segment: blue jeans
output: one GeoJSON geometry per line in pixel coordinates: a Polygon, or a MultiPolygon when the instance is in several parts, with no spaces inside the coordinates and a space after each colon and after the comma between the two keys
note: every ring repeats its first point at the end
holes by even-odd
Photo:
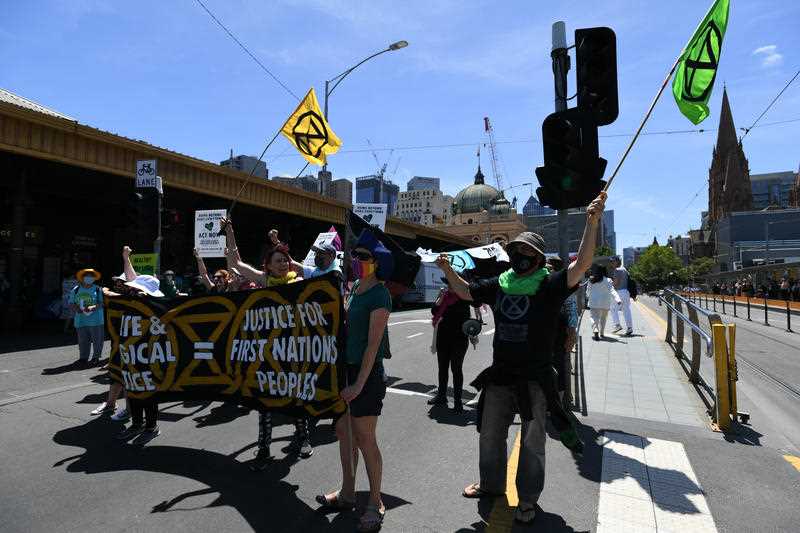
{"type": "Polygon", "coordinates": [[[84,326],[76,328],[78,343],[80,360],[87,361],[90,359],[90,348],[93,347],[91,352],[93,357],[97,360],[101,358],[104,340],[105,325],[99,325],[97,326],[84,326]]]}

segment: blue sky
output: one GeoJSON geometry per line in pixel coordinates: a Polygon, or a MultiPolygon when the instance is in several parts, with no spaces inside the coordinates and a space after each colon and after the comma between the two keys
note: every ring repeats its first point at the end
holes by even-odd
{"type": "MultiPolygon", "coordinates": [[[[321,93],[324,81],[395,40],[406,39],[411,46],[368,62],[344,81],[331,98],[331,124],[344,143],[341,153],[329,158],[334,177],[352,177],[375,172],[376,164],[365,139],[378,148],[467,144],[450,148],[394,150],[389,165],[402,187],[411,175],[440,176],[444,190],[452,195],[473,180],[476,146],[485,141],[482,117],[490,116],[499,143],[504,188],[535,180],[533,169],[542,163],[540,122],[553,108],[553,84],[549,60],[551,23],[566,20],[569,42],[575,27],[611,26],[618,38],[620,116],[614,124],[601,128],[600,135],[633,133],[671,64],[708,8],[710,1],[563,1],[556,3],[431,0],[425,1],[204,0],[211,10],[295,93],[302,96],[312,84],[321,93]]],[[[257,155],[297,102],[253,63],[193,0],[28,0],[24,2],[2,0],[4,14],[0,21],[0,86],[102,129],[218,163],[230,151],[257,155]]],[[[641,245],[697,226],[700,212],[707,206],[706,184],[724,82],[727,86],[737,128],[751,123],[799,67],[800,4],[787,0],[731,0],[731,12],[710,116],[701,126],[709,133],[642,136],[612,187],[609,204],[615,211],[618,246],[641,245]]],[[[744,141],[752,173],[798,170],[800,122],[754,129],[744,141]]],[[[668,89],[646,128],[651,131],[694,128],[678,111],[668,89]]],[[[296,174],[305,162],[281,139],[266,154],[271,174],[296,174]]],[[[800,118],[800,82],[796,82],[761,122],[800,118]]],[[[613,169],[628,141],[626,137],[600,138],[601,154],[613,169]]],[[[513,190],[523,205],[532,188],[522,187],[513,190]]],[[[491,177],[487,149],[483,149],[483,171],[491,177]]],[[[391,152],[378,152],[382,164],[391,152]]]]}

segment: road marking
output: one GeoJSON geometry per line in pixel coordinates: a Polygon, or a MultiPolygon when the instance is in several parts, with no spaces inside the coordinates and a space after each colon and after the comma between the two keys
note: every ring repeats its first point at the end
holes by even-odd
{"type": "Polygon", "coordinates": [[[603,449],[598,508],[597,533],[626,531],[649,532],[681,530],[685,531],[713,533],[717,530],[702,488],[693,470],[683,445],[679,442],[647,438],[625,433],[605,432],[602,438],[603,449]]]}
{"type": "Polygon", "coordinates": [[[495,328],[493,328],[487,331],[482,333],[482,335],[487,336],[493,334],[495,330],[495,328]]]}
{"type": "Polygon", "coordinates": [[[665,319],[664,319],[652,310],[646,305],[637,301],[636,303],[640,309],[646,311],[646,318],[651,319],[651,325],[655,325],[655,329],[662,329],[664,334],[666,333],[667,323],[665,319]],[[655,321],[655,324],[652,322],[655,321]]]}
{"type": "Polygon", "coordinates": [[[783,455],[784,459],[794,466],[800,473],[800,457],[789,455],[783,455]]]}
{"type": "Polygon", "coordinates": [[[19,396],[10,399],[0,400],[0,406],[10,405],[26,401],[69,391],[76,389],[99,384],[90,381],[82,383],[64,386],[19,396]]]}
{"type": "Polygon", "coordinates": [[[421,332],[420,332],[418,333],[417,333],[410,335],[405,338],[410,339],[420,336],[425,334],[421,332]]]}
{"type": "Polygon", "coordinates": [[[405,395],[410,396],[419,396],[427,398],[432,398],[433,396],[429,394],[413,391],[391,387],[387,387],[387,392],[391,392],[397,394],[405,395]]]}
{"type": "Polygon", "coordinates": [[[486,533],[506,533],[511,531],[514,524],[513,516],[514,510],[519,502],[516,486],[516,477],[519,459],[521,440],[521,430],[517,433],[512,450],[507,462],[507,467],[506,490],[505,500],[501,497],[495,499],[493,505],[487,525],[486,533]]]}
{"type": "Polygon", "coordinates": [[[432,320],[428,319],[415,319],[413,320],[408,320],[390,323],[388,323],[388,326],[392,326],[413,323],[423,323],[430,324],[432,320]]]}

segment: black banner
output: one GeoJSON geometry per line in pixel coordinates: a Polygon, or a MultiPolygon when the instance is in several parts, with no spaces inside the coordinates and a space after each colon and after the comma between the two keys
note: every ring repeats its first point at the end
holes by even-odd
{"type": "Polygon", "coordinates": [[[110,372],[112,378],[122,383],[131,398],[160,402],[190,399],[232,401],[260,410],[277,410],[293,416],[332,417],[343,412],[346,407],[338,394],[344,380],[338,362],[344,355],[345,344],[342,338],[344,313],[339,287],[332,274],[315,279],[271,288],[179,298],[169,300],[145,297],[114,297],[108,299],[107,325],[112,341],[110,372]]]}

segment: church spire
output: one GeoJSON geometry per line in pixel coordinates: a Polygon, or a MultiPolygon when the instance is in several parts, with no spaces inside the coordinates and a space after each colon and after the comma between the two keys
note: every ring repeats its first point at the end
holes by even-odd
{"type": "Polygon", "coordinates": [[[724,88],[719,124],[718,134],[716,146],[716,152],[722,155],[729,153],[729,151],[737,146],[738,142],[735,127],[729,102],[727,95],[726,88],[724,88]]]}
{"type": "Polygon", "coordinates": [[[474,184],[477,185],[481,185],[485,183],[484,180],[484,176],[481,170],[480,164],[478,164],[478,168],[474,179],[474,184]]]}

